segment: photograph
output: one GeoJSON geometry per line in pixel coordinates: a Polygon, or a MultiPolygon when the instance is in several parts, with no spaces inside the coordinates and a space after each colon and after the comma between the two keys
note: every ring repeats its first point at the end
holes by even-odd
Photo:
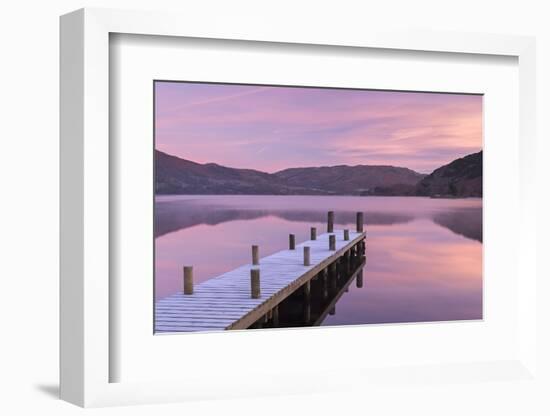
{"type": "Polygon", "coordinates": [[[483,320],[483,95],[457,92],[401,91],[369,89],[155,80],[153,113],[154,133],[154,334],[234,330],[475,320],[483,320]]]}

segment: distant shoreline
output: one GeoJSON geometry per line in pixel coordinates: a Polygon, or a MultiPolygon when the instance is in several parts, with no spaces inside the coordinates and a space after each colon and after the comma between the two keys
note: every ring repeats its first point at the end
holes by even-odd
{"type": "Polygon", "coordinates": [[[216,196],[244,196],[248,197],[252,196],[265,197],[334,197],[346,197],[369,198],[411,198],[434,199],[451,199],[455,200],[472,199],[484,199],[481,197],[466,197],[444,196],[430,196],[408,195],[363,195],[341,194],[328,195],[326,194],[291,194],[287,195],[275,194],[171,194],[155,193],[154,198],[163,197],[186,196],[194,197],[205,196],[209,197],[216,196]]]}

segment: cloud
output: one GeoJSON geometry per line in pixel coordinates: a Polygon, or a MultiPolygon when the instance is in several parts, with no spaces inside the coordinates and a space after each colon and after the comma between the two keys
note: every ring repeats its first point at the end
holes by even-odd
{"type": "Polygon", "coordinates": [[[273,171],[294,166],[350,164],[387,164],[403,166],[423,172],[428,172],[454,159],[479,150],[482,145],[482,97],[470,95],[275,87],[265,87],[211,84],[181,84],[167,83],[157,89],[156,128],[157,147],[191,160],[214,162],[230,166],[246,167],[273,171]],[[254,157],[265,153],[263,158],[254,157]]]}

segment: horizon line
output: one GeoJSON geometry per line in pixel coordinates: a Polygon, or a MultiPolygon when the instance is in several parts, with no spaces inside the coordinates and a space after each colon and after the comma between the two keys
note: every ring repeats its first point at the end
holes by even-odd
{"type": "Polygon", "coordinates": [[[408,167],[385,164],[365,164],[349,165],[345,164],[314,166],[303,166],[289,167],[272,172],[251,168],[235,167],[224,164],[220,164],[216,162],[199,162],[166,152],[162,150],[155,148],[155,152],[159,152],[171,157],[174,157],[186,161],[200,165],[215,165],[231,169],[248,170],[268,174],[275,174],[286,170],[295,169],[333,168],[334,167],[359,167],[363,166],[372,167],[390,167],[410,170],[415,173],[428,176],[436,170],[451,163],[456,160],[475,154],[483,152],[483,148],[478,151],[464,155],[441,165],[430,172],[420,172],[408,167]]]}

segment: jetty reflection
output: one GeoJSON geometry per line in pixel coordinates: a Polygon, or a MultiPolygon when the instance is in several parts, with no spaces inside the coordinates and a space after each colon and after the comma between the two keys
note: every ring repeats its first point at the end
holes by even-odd
{"type": "Polygon", "coordinates": [[[319,273],[311,282],[309,293],[304,286],[279,304],[278,311],[278,316],[268,315],[254,323],[250,328],[280,328],[297,327],[320,326],[325,320],[328,315],[335,315],[337,310],[336,306],[339,301],[349,290],[349,286],[355,283],[357,288],[362,288],[364,283],[364,267],[367,259],[363,256],[353,259],[349,266],[342,263],[337,266],[335,274],[319,273]]]}

